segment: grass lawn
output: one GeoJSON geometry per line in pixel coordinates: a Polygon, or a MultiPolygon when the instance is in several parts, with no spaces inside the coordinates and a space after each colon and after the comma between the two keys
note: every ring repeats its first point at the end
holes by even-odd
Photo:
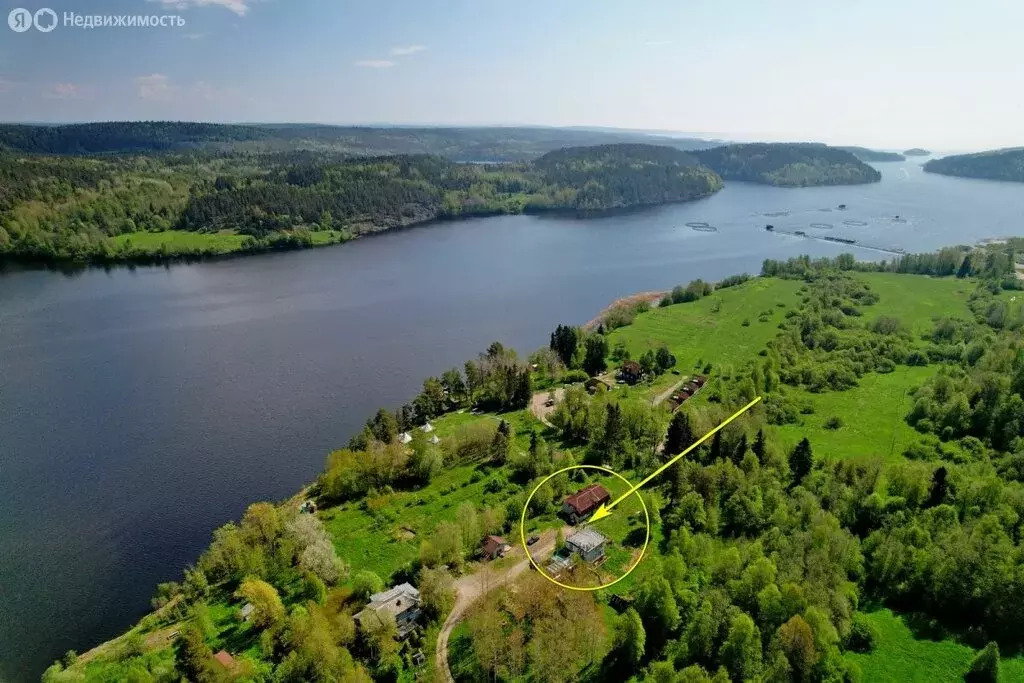
{"type": "Polygon", "coordinates": [[[155,251],[165,245],[172,252],[186,250],[207,249],[217,253],[227,253],[238,250],[242,247],[245,236],[226,231],[215,233],[203,233],[173,230],[161,232],[139,232],[120,235],[113,239],[118,246],[129,245],[137,249],[148,251],[155,251]]]}
{"type": "MultiPolygon", "coordinates": [[[[962,683],[963,677],[976,653],[975,649],[948,639],[940,641],[916,638],[905,618],[886,609],[868,613],[880,634],[875,650],[868,654],[849,653],[845,656],[858,664],[862,671],[864,681],[874,683],[962,683]]],[[[1007,683],[1024,680],[1024,657],[1003,658],[1001,664],[999,681],[1007,683]]]]}
{"type": "MultiPolygon", "coordinates": [[[[224,254],[240,250],[247,238],[230,230],[224,230],[214,233],[207,233],[173,230],[161,232],[139,232],[120,235],[114,238],[114,242],[119,246],[129,245],[142,251],[155,251],[166,245],[170,253],[201,250],[217,254],[224,254]]],[[[321,246],[340,242],[342,233],[338,231],[316,231],[311,233],[314,246],[321,246]]]]}
{"type": "Polygon", "coordinates": [[[886,374],[870,373],[861,378],[857,387],[846,391],[815,394],[801,389],[787,388],[791,395],[814,406],[814,414],[801,415],[802,424],[783,425],[777,428],[783,445],[789,450],[804,437],[809,438],[817,458],[842,458],[867,455],[879,455],[888,460],[900,460],[907,445],[920,437],[904,420],[911,406],[913,390],[940,369],[938,365],[922,367],[899,366],[894,372],[886,374]],[[834,431],[824,427],[825,422],[832,416],[840,416],[843,425],[834,431]]]}
{"type": "Polygon", "coordinates": [[[968,296],[977,286],[976,281],[953,278],[936,278],[918,275],[885,273],[862,273],[857,276],[868,282],[881,299],[877,304],[863,308],[865,322],[869,322],[881,315],[885,315],[899,318],[917,337],[931,330],[933,318],[949,316],[970,319],[973,315],[967,307],[968,296]]]}
{"type": "MultiPolygon", "coordinates": [[[[428,485],[417,491],[401,491],[374,499],[373,512],[361,500],[322,510],[319,515],[333,538],[336,550],[351,566],[353,572],[368,568],[386,581],[391,575],[417,557],[421,541],[431,535],[439,522],[454,521],[458,507],[464,502],[471,502],[479,509],[487,506],[504,509],[509,499],[522,491],[523,487],[515,483],[504,481],[501,470],[484,464],[472,463],[445,469],[428,485]],[[496,476],[502,480],[502,487],[488,491],[488,485],[496,476]]],[[[532,425],[541,426],[527,410],[498,416],[491,414],[474,415],[468,412],[450,413],[431,422],[442,443],[453,436],[459,427],[475,422],[505,419],[510,422],[516,434],[512,447],[524,450],[529,446],[528,430],[532,425]]]]}
{"type": "MultiPolygon", "coordinates": [[[[779,331],[777,327],[786,311],[798,305],[800,281],[771,278],[755,278],[741,285],[725,289],[697,301],[656,308],[646,314],[639,315],[631,325],[614,330],[608,335],[611,348],[623,340],[635,360],[647,350],[666,345],[677,360],[677,367],[683,376],[693,372],[696,365],[710,363],[716,368],[732,364],[737,366],[754,357],[779,331]],[[766,314],[764,323],[758,320],[762,313],[766,314]]],[[[653,381],[648,392],[648,398],[669,387],[682,377],[667,373],[653,381]]]]}

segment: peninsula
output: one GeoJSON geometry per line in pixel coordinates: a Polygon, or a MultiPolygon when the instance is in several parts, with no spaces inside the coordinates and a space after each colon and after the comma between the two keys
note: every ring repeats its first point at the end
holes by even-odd
{"type": "Polygon", "coordinates": [[[859,159],[866,162],[881,162],[904,161],[906,158],[904,154],[874,150],[862,147],[850,146],[837,148],[853,153],[859,159]]]}
{"type": "Polygon", "coordinates": [[[948,156],[926,162],[923,167],[926,172],[962,177],[1017,182],[1024,182],[1024,148],[1012,148],[969,154],[948,156]]]}
{"type": "Polygon", "coordinates": [[[545,347],[526,358],[496,342],[466,364],[425,380],[421,392],[403,407],[376,411],[347,446],[330,454],[317,481],[287,502],[251,504],[239,520],[215,531],[209,548],[177,580],[157,586],[150,613],[122,636],[81,654],[69,653],[45,671],[44,682],[146,680],[236,681],[515,680],[571,681],[593,673],[592,680],[697,680],[789,680],[793,671],[803,680],[954,680],[980,668],[1014,681],[1024,676],[1024,658],[999,654],[1019,643],[1022,552],[1013,505],[1019,499],[1021,459],[1017,451],[1023,370],[1015,360],[1021,312],[1011,302],[1016,241],[909,256],[887,263],[857,263],[852,256],[763,262],[762,277],[734,276],[715,284],[698,280],[673,288],[654,309],[643,296],[605,314],[595,331],[559,324],[545,347]],[[597,463],[637,483],[758,397],[757,405],[600,521],[591,517],[599,504],[623,494],[614,477],[583,469],[577,478],[551,476],[576,463],[597,463]],[[569,591],[545,579],[541,572],[557,571],[561,586],[601,586],[632,565],[630,580],[597,592],[569,591]],[[926,617],[936,638],[915,639],[912,626],[926,617]],[[656,533],[644,544],[647,517],[656,533]]]}

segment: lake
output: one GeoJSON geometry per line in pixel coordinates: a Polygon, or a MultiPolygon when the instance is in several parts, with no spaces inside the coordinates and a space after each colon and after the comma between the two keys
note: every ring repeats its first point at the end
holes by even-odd
{"type": "Polygon", "coordinates": [[[330,450],[341,446],[379,406],[394,407],[412,398],[426,376],[460,364],[497,339],[526,353],[543,345],[557,323],[582,324],[616,296],[743,272],[758,273],[762,259],[855,252],[862,259],[893,258],[887,254],[766,232],[764,226],[851,238],[874,246],[920,251],[1002,235],[1024,235],[1024,185],[925,175],[916,161],[878,164],[884,181],[869,186],[787,189],[733,183],[707,200],[585,220],[558,217],[512,216],[433,224],[361,239],[343,246],[190,265],[87,271],[71,276],[42,271],[0,273],[0,680],[34,680],[52,660],[71,648],[80,652],[124,630],[146,611],[157,582],[172,580],[207,546],[213,528],[239,516],[249,502],[286,498],[316,476],[330,450]],[[708,222],[718,232],[696,232],[686,222],[708,222]]]}

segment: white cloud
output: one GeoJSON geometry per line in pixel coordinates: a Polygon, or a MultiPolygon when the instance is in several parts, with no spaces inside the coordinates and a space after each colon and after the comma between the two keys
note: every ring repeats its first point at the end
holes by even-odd
{"type": "Polygon", "coordinates": [[[356,66],[367,68],[388,68],[396,66],[396,62],[389,60],[381,60],[362,60],[355,62],[356,66]]]}
{"type": "Polygon", "coordinates": [[[144,76],[140,76],[134,79],[135,84],[139,98],[150,101],[166,101],[170,99],[172,92],[172,87],[167,76],[159,73],[156,73],[144,76]]]}
{"type": "Polygon", "coordinates": [[[229,10],[240,16],[245,16],[250,8],[250,3],[254,0],[146,0],[150,2],[157,2],[165,6],[181,10],[193,7],[219,6],[229,10]]]}
{"type": "Polygon", "coordinates": [[[390,53],[393,56],[408,56],[426,50],[427,46],[417,45],[410,45],[408,46],[399,46],[391,48],[390,53]]]}
{"type": "Polygon", "coordinates": [[[53,87],[43,93],[43,98],[64,100],[73,99],[82,99],[88,97],[90,93],[84,88],[78,84],[66,82],[53,84],[53,87]]]}
{"type": "Polygon", "coordinates": [[[649,40],[644,43],[645,46],[661,46],[673,44],[673,40],[649,40]]]}

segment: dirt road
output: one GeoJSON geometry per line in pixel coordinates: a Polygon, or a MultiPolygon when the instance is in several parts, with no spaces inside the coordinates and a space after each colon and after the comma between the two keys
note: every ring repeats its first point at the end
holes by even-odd
{"type": "Polygon", "coordinates": [[[565,391],[564,387],[560,387],[554,390],[555,398],[555,405],[551,406],[545,405],[551,392],[547,391],[537,392],[531,397],[530,411],[545,425],[552,428],[555,426],[548,420],[548,416],[555,411],[557,405],[563,398],[565,391]]]}
{"type": "MultiPolygon", "coordinates": [[[[462,577],[455,582],[456,596],[455,604],[439,633],[436,646],[436,666],[444,681],[455,683],[448,662],[448,643],[451,632],[471,605],[478,599],[491,591],[512,581],[526,570],[530,565],[529,559],[524,556],[521,544],[515,543],[510,554],[523,558],[511,567],[495,571],[489,564],[476,573],[462,577]]],[[[556,533],[553,529],[543,533],[539,541],[531,547],[531,554],[538,560],[554,550],[556,533]]]]}
{"type": "Polygon", "coordinates": [[[666,400],[676,391],[686,383],[691,378],[687,377],[683,377],[668,389],[656,397],[652,402],[652,406],[657,406],[666,400]]]}

